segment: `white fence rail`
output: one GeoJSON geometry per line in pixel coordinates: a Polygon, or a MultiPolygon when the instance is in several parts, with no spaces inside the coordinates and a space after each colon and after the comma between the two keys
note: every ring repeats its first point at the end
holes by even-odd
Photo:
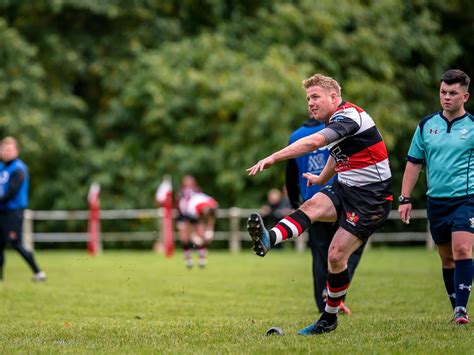
{"type": "MultiPolygon", "coordinates": [[[[88,232],[67,233],[63,232],[41,233],[34,230],[35,221],[68,220],[87,220],[90,213],[86,210],[53,211],[25,210],[24,227],[24,241],[26,246],[33,249],[35,242],[47,243],[62,242],[87,242],[88,232]]],[[[163,215],[163,209],[156,209],[101,210],[101,220],[151,219],[156,220],[156,229],[148,232],[101,232],[102,241],[153,241],[161,239],[161,226],[163,215]]],[[[249,240],[248,234],[241,226],[242,220],[246,220],[249,214],[256,210],[233,207],[228,209],[219,209],[216,215],[217,219],[229,219],[229,230],[215,230],[214,240],[228,241],[230,251],[235,252],[241,251],[242,240],[249,240]]],[[[370,239],[370,243],[385,242],[403,242],[412,241],[425,242],[427,248],[434,248],[427,223],[426,232],[375,233],[370,239]]],[[[306,247],[307,233],[294,241],[296,250],[303,251],[306,247]]],[[[426,210],[413,210],[411,219],[426,219],[426,210]]],[[[389,220],[398,220],[399,216],[397,211],[390,211],[389,220]]],[[[174,211],[174,217],[178,213],[174,211]]]]}

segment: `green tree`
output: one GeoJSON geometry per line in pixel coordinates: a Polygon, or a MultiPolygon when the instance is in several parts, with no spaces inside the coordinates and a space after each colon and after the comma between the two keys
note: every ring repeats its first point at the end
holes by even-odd
{"type": "Polygon", "coordinates": [[[2,45],[0,49],[0,136],[11,135],[18,139],[22,150],[22,156],[29,166],[32,174],[32,189],[35,195],[31,206],[37,208],[71,206],[78,202],[67,192],[80,187],[80,179],[85,176],[81,166],[83,160],[81,149],[90,143],[91,136],[80,116],[86,107],[81,100],[67,92],[62,92],[48,85],[46,79],[47,73],[37,59],[37,51],[35,47],[26,42],[16,30],[7,26],[4,20],[0,19],[0,41],[2,45]]]}
{"type": "Polygon", "coordinates": [[[32,206],[36,208],[83,208],[88,185],[96,180],[102,184],[104,208],[147,207],[152,204],[153,192],[163,174],[172,174],[175,184],[184,173],[194,173],[205,189],[219,200],[222,206],[255,206],[263,202],[267,189],[283,185],[283,163],[251,179],[246,176],[245,168],[267,154],[285,145],[289,134],[307,115],[302,79],[320,71],[341,81],[344,98],[364,107],[374,117],[388,144],[397,191],[410,138],[420,117],[438,109],[437,96],[439,74],[454,63],[466,63],[471,56],[457,43],[466,44],[471,31],[467,22],[458,23],[456,19],[468,19],[466,2],[379,0],[312,1],[308,0],[229,0],[141,1],[42,0],[33,2],[0,1],[0,76],[0,133],[19,136],[25,158],[30,164],[33,180],[32,206]],[[456,23],[460,32],[445,27],[456,23]]]}

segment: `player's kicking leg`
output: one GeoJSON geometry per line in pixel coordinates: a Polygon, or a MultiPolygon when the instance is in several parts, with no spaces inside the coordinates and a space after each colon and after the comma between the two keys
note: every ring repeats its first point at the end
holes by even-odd
{"type": "Polygon", "coordinates": [[[320,192],[304,203],[301,208],[295,211],[291,214],[282,218],[274,227],[269,230],[265,228],[262,218],[258,213],[253,213],[248,217],[247,230],[254,244],[253,249],[257,255],[263,257],[275,245],[283,242],[288,239],[297,237],[310,227],[312,221],[320,220],[331,221],[335,221],[337,216],[336,211],[332,202],[329,198],[320,192]]]}

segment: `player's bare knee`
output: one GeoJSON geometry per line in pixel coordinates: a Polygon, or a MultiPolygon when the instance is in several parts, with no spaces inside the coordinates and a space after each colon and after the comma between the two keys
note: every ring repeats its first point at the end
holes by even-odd
{"type": "Polygon", "coordinates": [[[472,257],[472,250],[470,245],[454,245],[453,248],[453,255],[455,260],[461,260],[468,259],[472,257]]]}
{"type": "Polygon", "coordinates": [[[336,249],[334,249],[329,252],[328,257],[328,262],[331,270],[337,269],[338,271],[344,264],[344,254],[340,251],[336,249]]]}

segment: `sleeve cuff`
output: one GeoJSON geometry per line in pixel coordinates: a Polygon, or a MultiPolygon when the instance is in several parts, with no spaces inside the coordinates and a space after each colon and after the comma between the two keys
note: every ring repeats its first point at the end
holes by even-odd
{"type": "Polygon", "coordinates": [[[424,164],[424,159],[418,159],[408,155],[407,154],[406,159],[407,161],[412,163],[415,164],[424,164]]]}

